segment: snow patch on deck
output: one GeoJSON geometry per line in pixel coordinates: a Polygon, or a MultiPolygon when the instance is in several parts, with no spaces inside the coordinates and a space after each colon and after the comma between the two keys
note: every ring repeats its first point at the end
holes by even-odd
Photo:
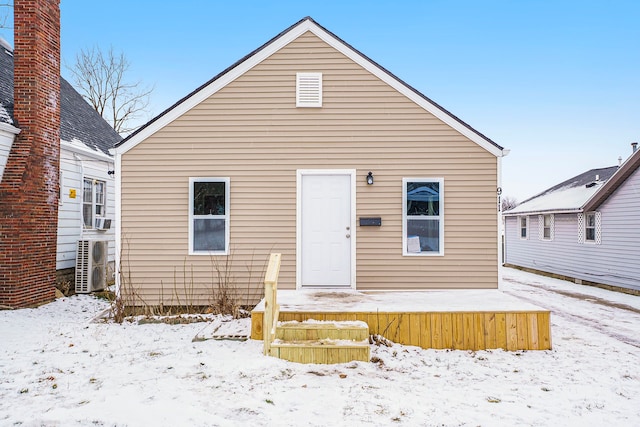
{"type": "MultiPolygon", "coordinates": [[[[378,292],[373,291],[278,290],[277,299],[281,312],[290,311],[317,312],[396,312],[400,313],[421,312],[477,312],[490,311],[494,312],[533,311],[547,311],[540,307],[506,294],[499,290],[486,289],[488,290],[446,290],[412,291],[396,292],[398,291],[378,292]]],[[[253,309],[258,312],[264,311],[264,300],[253,309]]]]}

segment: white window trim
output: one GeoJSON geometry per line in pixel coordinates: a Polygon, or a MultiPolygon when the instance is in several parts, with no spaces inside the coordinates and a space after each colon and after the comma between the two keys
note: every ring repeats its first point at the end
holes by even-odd
{"type": "Polygon", "coordinates": [[[555,218],[554,214],[539,214],[538,217],[538,236],[539,240],[546,241],[553,241],[555,236],[555,218]],[[549,237],[547,238],[544,237],[544,219],[545,215],[550,217],[549,229],[549,237]]]}
{"type": "Polygon", "coordinates": [[[302,72],[300,73],[296,73],[296,107],[322,107],[323,99],[323,77],[321,72],[302,72]]]}
{"type": "Polygon", "coordinates": [[[188,251],[189,255],[229,255],[230,221],[230,177],[189,177],[189,198],[188,207],[189,211],[188,238],[188,251]],[[193,214],[194,182],[225,182],[225,215],[212,215],[202,216],[193,214]],[[193,239],[194,235],[193,224],[194,219],[197,219],[201,217],[205,217],[208,219],[225,219],[225,247],[223,251],[195,251],[193,248],[193,239]]]}
{"type": "Polygon", "coordinates": [[[529,222],[529,216],[518,216],[517,224],[518,228],[518,234],[521,240],[529,240],[530,231],[529,222]],[[522,219],[525,219],[526,223],[525,225],[526,235],[525,237],[522,237],[522,219]]]}
{"type": "Polygon", "coordinates": [[[584,214],[584,243],[587,244],[595,244],[596,242],[596,233],[597,227],[595,223],[596,213],[594,212],[587,212],[585,213],[584,214]],[[594,239],[592,240],[588,239],[587,229],[588,230],[589,229],[588,224],[588,217],[593,215],[594,219],[594,224],[593,229],[594,239]]]}
{"type": "Polygon", "coordinates": [[[403,256],[444,256],[444,203],[445,199],[444,178],[442,177],[423,177],[413,178],[410,177],[402,179],[402,252],[403,256]],[[439,183],[439,193],[440,198],[439,203],[439,214],[437,217],[439,220],[439,252],[422,252],[416,253],[407,251],[407,219],[412,217],[407,215],[406,209],[407,201],[406,187],[408,182],[435,182],[439,183]]]}
{"type": "Polygon", "coordinates": [[[80,208],[81,222],[83,230],[95,230],[96,220],[98,218],[106,218],[107,212],[107,203],[108,197],[107,193],[108,187],[106,180],[89,176],[83,176],[82,180],[80,208]],[[84,210],[85,201],[84,194],[84,182],[91,179],[92,183],[91,217],[91,226],[85,225],[84,210]],[[96,215],[96,181],[100,181],[104,184],[103,207],[103,214],[99,216],[96,215]]]}
{"type": "Polygon", "coordinates": [[[583,214],[582,224],[579,217],[579,223],[580,231],[582,234],[582,240],[579,242],[590,245],[601,245],[602,228],[601,211],[590,211],[583,214]],[[590,214],[594,216],[594,240],[587,240],[587,226],[588,222],[587,218],[590,214]]]}

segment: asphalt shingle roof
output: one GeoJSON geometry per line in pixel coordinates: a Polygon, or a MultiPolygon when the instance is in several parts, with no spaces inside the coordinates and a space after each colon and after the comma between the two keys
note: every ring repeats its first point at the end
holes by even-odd
{"type": "MultiPolygon", "coordinates": [[[[108,150],[114,147],[122,138],[81,96],[65,79],[61,77],[60,85],[61,97],[61,118],[60,129],[61,139],[70,142],[76,140],[81,142],[89,148],[108,154],[108,150]]],[[[14,103],[14,62],[12,52],[4,47],[0,47],[0,122],[8,123],[19,128],[19,123],[16,123],[13,117],[14,103]]]]}

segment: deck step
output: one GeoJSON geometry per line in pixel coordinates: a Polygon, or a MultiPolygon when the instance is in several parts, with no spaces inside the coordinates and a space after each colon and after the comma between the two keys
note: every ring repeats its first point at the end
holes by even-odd
{"type": "Polygon", "coordinates": [[[356,360],[361,361],[370,361],[369,330],[368,325],[361,321],[322,321],[308,320],[303,322],[292,321],[286,322],[279,322],[276,328],[276,337],[271,346],[270,355],[278,358],[300,363],[314,363],[321,364],[344,363],[356,360]]]}
{"type": "Polygon", "coordinates": [[[277,340],[272,343],[270,350],[272,356],[286,360],[299,363],[331,364],[340,363],[345,363],[353,361],[361,361],[368,362],[370,359],[370,348],[368,340],[361,341],[343,340],[326,340],[283,341],[277,340]]]}
{"type": "Polygon", "coordinates": [[[279,322],[276,331],[276,339],[284,341],[317,340],[329,339],[334,340],[349,340],[360,341],[367,340],[369,336],[369,329],[367,324],[362,321],[321,321],[310,320],[302,322],[293,321],[283,322],[279,322]]]}

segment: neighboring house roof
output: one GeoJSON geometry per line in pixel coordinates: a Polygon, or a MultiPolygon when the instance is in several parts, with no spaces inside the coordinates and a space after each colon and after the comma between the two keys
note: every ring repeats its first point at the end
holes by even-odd
{"type": "Polygon", "coordinates": [[[482,147],[496,156],[505,156],[508,151],[464,122],[454,115],[415,89],[320,25],[310,17],[306,17],[279,34],[260,47],[244,57],[180,100],[117,144],[118,151],[122,153],[127,151],[216,92],[263,60],[301,35],[309,31],[415,102],[423,108],[482,147]]]}
{"type": "Polygon", "coordinates": [[[506,216],[537,213],[581,212],[592,211],[600,205],[636,170],[640,167],[640,150],[636,150],[620,167],[616,166],[590,170],[567,180],[523,202],[514,208],[502,214],[506,216]]]}
{"type": "MultiPolygon", "coordinates": [[[[60,134],[61,140],[75,143],[80,142],[90,149],[106,154],[122,138],[81,96],[65,79],[61,77],[60,84],[60,103],[61,111],[60,134]]],[[[13,53],[3,42],[0,46],[0,122],[12,125],[19,128],[20,126],[13,117],[14,101],[14,66],[13,53]]]]}
{"type": "Polygon", "coordinates": [[[634,172],[640,168],[640,150],[636,150],[618,169],[616,173],[600,188],[598,192],[591,197],[583,206],[583,211],[591,211],[595,209],[607,200],[609,196],[627,180],[634,172]]]}

